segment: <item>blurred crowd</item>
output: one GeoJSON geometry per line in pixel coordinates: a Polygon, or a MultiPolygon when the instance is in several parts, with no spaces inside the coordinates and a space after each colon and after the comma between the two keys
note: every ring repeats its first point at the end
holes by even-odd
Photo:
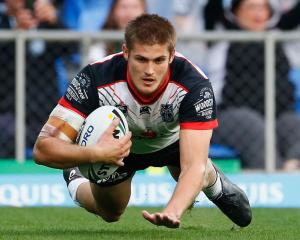
{"type": "MultiPolygon", "coordinates": [[[[125,0],[0,0],[0,30],[18,29],[31,31],[46,30],[66,30],[96,32],[104,30],[123,30],[128,22],[144,12],[155,13],[170,19],[179,33],[191,33],[210,31],[244,31],[259,32],[271,30],[286,31],[300,29],[300,1],[294,0],[125,0]]],[[[264,168],[265,164],[264,117],[265,113],[264,100],[265,96],[264,59],[265,50],[263,42],[234,42],[220,41],[216,42],[180,41],[177,45],[177,50],[191,60],[206,72],[213,85],[218,106],[219,127],[214,132],[212,143],[218,145],[232,148],[241,161],[242,167],[249,169],[264,168]]],[[[81,58],[79,43],[35,39],[26,42],[26,144],[28,151],[28,157],[38,133],[50,112],[55,105],[75,72],[79,70],[81,58]],[[76,70],[72,71],[75,65],[76,70]]],[[[276,43],[276,80],[276,104],[277,168],[289,171],[300,169],[300,67],[300,42],[289,41],[276,43]]],[[[0,90],[0,158],[13,158],[15,153],[15,83],[15,54],[14,41],[0,41],[0,63],[1,67],[0,80],[1,85],[0,90]]],[[[121,50],[121,42],[93,42],[88,50],[88,60],[92,62],[121,50]]]]}

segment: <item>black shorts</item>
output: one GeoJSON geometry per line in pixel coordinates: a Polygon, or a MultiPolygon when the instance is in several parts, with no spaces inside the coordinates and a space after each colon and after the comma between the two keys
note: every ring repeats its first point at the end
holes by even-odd
{"type": "Polygon", "coordinates": [[[151,166],[155,167],[172,166],[180,167],[179,140],[165,148],[156,152],[145,154],[135,154],[131,153],[128,157],[124,158],[124,166],[118,168],[117,171],[110,176],[104,179],[102,183],[97,183],[98,185],[103,186],[110,186],[115,185],[124,181],[133,176],[136,171],[145,169],[151,166]]]}

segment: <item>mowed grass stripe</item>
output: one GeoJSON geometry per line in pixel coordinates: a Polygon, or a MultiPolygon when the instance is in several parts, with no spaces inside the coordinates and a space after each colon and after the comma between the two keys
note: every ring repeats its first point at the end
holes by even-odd
{"type": "MultiPolygon", "coordinates": [[[[151,239],[155,240],[162,239],[228,239],[232,240],[236,239],[240,240],[251,239],[282,239],[286,240],[293,239],[300,239],[300,209],[253,209],[253,223],[248,227],[243,229],[233,225],[217,208],[196,208],[184,215],[181,228],[175,230],[162,227],[157,227],[144,220],[141,215],[142,208],[129,207],[119,222],[115,223],[106,223],[99,218],[79,208],[56,208],[0,208],[1,215],[0,234],[0,239],[20,239],[24,240],[28,239],[32,240],[37,239],[68,239],[76,240],[87,239],[91,240],[96,239],[126,239],[130,240],[135,239],[151,239]]],[[[151,212],[158,211],[160,208],[145,208],[151,212]]]]}

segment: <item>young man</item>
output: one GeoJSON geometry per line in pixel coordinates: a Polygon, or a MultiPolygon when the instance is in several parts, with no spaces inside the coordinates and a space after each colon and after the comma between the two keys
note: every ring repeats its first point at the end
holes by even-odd
{"type": "Polygon", "coordinates": [[[131,181],[135,171],[152,166],[168,166],[171,174],[177,182],[174,192],[166,207],[161,212],[153,213],[143,211],[143,217],[154,224],[174,228],[179,227],[181,216],[192,203],[201,190],[234,222],[240,226],[247,226],[251,221],[252,216],[248,200],[244,192],[226,178],[208,159],[208,150],[213,128],[217,127],[215,104],[212,88],[206,76],[186,59],[175,52],[175,30],[167,20],[156,15],[144,14],[128,24],[125,33],[125,42],[122,53],[109,56],[101,61],[86,66],[73,80],[43,128],[34,148],[34,156],[37,163],[52,167],[64,169],[64,176],[73,200],[87,210],[100,216],[108,222],[118,221],[129,201],[131,190],[131,181]],[[131,132],[119,140],[113,138],[112,133],[117,124],[116,120],[100,139],[96,146],[84,147],[73,144],[85,117],[96,108],[105,105],[118,106],[125,113],[131,132]],[[120,166],[117,171],[117,177],[111,178],[100,184],[93,183],[82,177],[76,165],[88,163],[103,162],[120,166]]]}

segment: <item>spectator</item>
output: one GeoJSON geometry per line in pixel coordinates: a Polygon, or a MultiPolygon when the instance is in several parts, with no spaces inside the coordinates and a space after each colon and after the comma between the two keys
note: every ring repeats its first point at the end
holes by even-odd
{"type": "MultiPolygon", "coordinates": [[[[230,29],[235,29],[239,28],[235,22],[237,17],[232,13],[232,8],[236,8],[240,4],[240,0],[209,0],[204,8],[205,30],[230,29]]],[[[284,1],[276,0],[268,0],[266,1],[272,8],[272,13],[270,17],[266,23],[265,29],[269,29],[276,28],[283,30],[290,30],[295,28],[299,25],[300,21],[299,15],[300,9],[300,1],[288,0],[284,1]]]]}
{"type": "Polygon", "coordinates": [[[64,0],[64,6],[62,10],[62,17],[65,24],[69,29],[83,31],[96,31],[100,28],[102,28],[109,11],[111,4],[113,0],[88,0],[90,1],[82,0],[64,0]]]}
{"type": "MultiPolygon", "coordinates": [[[[14,41],[0,41],[0,64],[1,68],[0,81],[1,85],[0,90],[0,133],[1,131],[0,138],[0,158],[10,158],[14,156],[14,140],[15,136],[14,125],[14,118],[15,106],[14,102],[15,97],[14,82],[15,76],[14,63],[15,62],[11,60],[14,58],[14,41]]],[[[4,2],[1,2],[0,7],[0,29],[5,30],[10,29],[13,22],[11,15],[6,6],[4,2]]]]}
{"type": "MultiPolygon", "coordinates": [[[[68,45],[58,42],[48,42],[41,40],[29,40],[26,45],[26,145],[28,149],[32,148],[42,123],[46,120],[51,110],[59,98],[57,75],[55,67],[55,63],[56,59],[68,50],[68,45]]],[[[9,20],[6,27],[9,29],[18,29],[34,31],[41,29],[63,29],[64,27],[59,18],[59,10],[62,5],[62,1],[38,0],[32,1],[16,0],[18,1],[6,0],[6,4],[7,10],[6,15],[9,20]]],[[[15,64],[13,47],[7,47],[4,51],[6,59],[5,61],[6,69],[14,69],[15,64]]],[[[15,77],[13,72],[7,76],[3,76],[14,89],[14,83],[15,77]]],[[[12,120],[9,124],[14,130],[14,113],[10,109],[13,103],[10,103],[10,107],[6,104],[12,120]]],[[[8,148],[2,157],[13,157],[13,152],[8,148]]],[[[7,91],[5,94],[10,95],[7,91]]]]}
{"type": "MultiPolygon", "coordinates": [[[[264,44],[260,42],[248,42],[246,43],[237,43],[225,44],[214,46],[209,54],[211,63],[208,69],[213,86],[215,79],[218,83],[219,89],[221,89],[217,98],[219,102],[220,127],[214,132],[213,143],[225,144],[233,147],[240,153],[243,168],[263,168],[265,159],[264,154],[265,150],[264,137],[264,105],[264,93],[265,89],[264,68],[264,44]],[[218,68],[215,66],[217,57],[223,60],[218,59],[219,63],[224,64],[218,68]],[[215,73],[223,79],[219,79],[215,78],[215,73]],[[218,53],[213,57],[212,52],[218,53]],[[220,50],[223,49],[223,56],[220,50]]],[[[294,109],[295,104],[294,93],[294,87],[288,78],[290,67],[288,60],[280,43],[276,47],[276,106],[277,128],[277,138],[278,152],[277,167],[283,167],[288,170],[291,166],[291,163],[299,164],[300,154],[300,128],[299,130],[300,119],[294,109]]],[[[231,9],[234,21],[228,22],[226,26],[231,26],[232,29],[254,31],[263,31],[267,29],[269,22],[273,17],[274,11],[267,0],[241,0],[233,2],[231,9]]]]}
{"type": "MultiPolygon", "coordinates": [[[[102,29],[105,30],[124,30],[128,22],[134,19],[138,16],[145,12],[146,12],[146,4],[145,0],[114,0],[109,13],[102,29]]],[[[95,61],[105,56],[121,51],[120,46],[122,45],[118,42],[110,42],[106,44],[100,43],[96,43],[91,46],[89,53],[89,57],[88,57],[90,61],[95,61]]]]}
{"type": "MultiPolygon", "coordinates": [[[[208,0],[174,0],[173,8],[174,14],[174,23],[176,30],[180,33],[187,33],[187,34],[191,33],[202,32],[204,29],[204,24],[203,9],[207,1],[208,0]]],[[[189,58],[193,63],[202,68],[203,68],[206,60],[205,57],[206,46],[205,42],[193,41],[179,41],[176,50],[183,54],[185,56],[189,58]]]]}

